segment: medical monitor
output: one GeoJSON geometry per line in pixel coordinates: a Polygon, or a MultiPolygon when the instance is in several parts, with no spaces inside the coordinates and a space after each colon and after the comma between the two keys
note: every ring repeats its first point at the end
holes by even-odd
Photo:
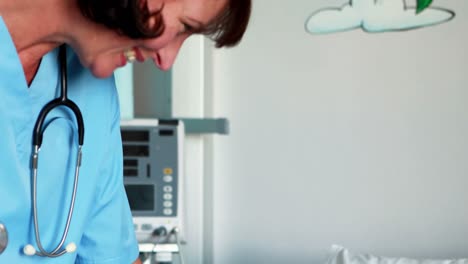
{"type": "Polygon", "coordinates": [[[177,120],[139,119],[122,120],[121,129],[123,148],[123,167],[125,188],[134,220],[135,229],[139,242],[145,242],[151,240],[151,235],[157,228],[164,227],[169,231],[176,226],[182,231],[182,197],[183,171],[182,166],[184,130],[183,123],[177,120]]]}

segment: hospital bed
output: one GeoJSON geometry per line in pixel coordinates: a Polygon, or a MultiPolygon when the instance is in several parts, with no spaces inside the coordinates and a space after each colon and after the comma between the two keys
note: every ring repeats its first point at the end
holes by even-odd
{"type": "Polygon", "coordinates": [[[390,257],[380,256],[374,255],[370,253],[357,253],[350,250],[342,246],[338,245],[332,245],[327,259],[326,264],[468,264],[468,258],[456,259],[417,259],[401,257],[390,257]]]}

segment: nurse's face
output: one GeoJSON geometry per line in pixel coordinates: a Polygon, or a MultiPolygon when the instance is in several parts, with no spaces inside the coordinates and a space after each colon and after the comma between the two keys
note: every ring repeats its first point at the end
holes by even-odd
{"type": "Polygon", "coordinates": [[[155,65],[162,70],[167,70],[172,66],[177,55],[184,41],[192,34],[194,30],[208,24],[221,13],[226,5],[228,0],[148,0],[147,4],[150,12],[162,9],[162,15],[165,27],[164,32],[159,36],[155,38],[147,39],[134,40],[116,33],[111,30],[100,28],[96,30],[95,38],[84,43],[75,48],[82,63],[86,67],[90,68],[94,75],[98,77],[106,77],[112,74],[114,70],[125,65],[127,62],[124,55],[126,51],[131,50],[135,52],[137,61],[142,62],[148,59],[153,60],[155,65]]]}

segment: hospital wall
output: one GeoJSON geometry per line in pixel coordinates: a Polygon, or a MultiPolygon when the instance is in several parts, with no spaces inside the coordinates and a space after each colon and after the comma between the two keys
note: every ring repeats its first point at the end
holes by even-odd
{"type": "MultiPolygon", "coordinates": [[[[327,35],[311,35],[304,31],[304,22],[313,11],[324,7],[341,5],[346,1],[314,0],[255,0],[251,25],[242,44],[234,49],[213,50],[204,42],[191,51],[202,54],[193,67],[201,63],[205,71],[196,73],[202,81],[202,93],[183,92],[188,86],[175,83],[175,113],[189,116],[191,106],[197,114],[229,118],[231,127],[229,136],[205,136],[197,138],[201,155],[207,159],[194,166],[201,176],[198,199],[203,202],[195,221],[203,221],[203,263],[227,264],[266,263],[324,263],[327,251],[333,243],[356,250],[391,256],[426,257],[468,257],[468,193],[468,98],[467,49],[468,2],[456,0],[434,1],[434,5],[441,5],[457,12],[454,20],[437,26],[402,32],[369,34],[359,30],[327,35]]],[[[174,70],[174,78],[184,78],[177,67],[189,67],[178,64],[174,70]]]]}

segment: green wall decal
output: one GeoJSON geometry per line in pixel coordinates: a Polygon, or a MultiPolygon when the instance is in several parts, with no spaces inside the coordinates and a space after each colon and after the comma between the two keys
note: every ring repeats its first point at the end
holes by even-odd
{"type": "Polygon", "coordinates": [[[417,5],[416,12],[417,14],[421,12],[431,5],[431,3],[434,1],[432,0],[417,0],[417,5]]]}

